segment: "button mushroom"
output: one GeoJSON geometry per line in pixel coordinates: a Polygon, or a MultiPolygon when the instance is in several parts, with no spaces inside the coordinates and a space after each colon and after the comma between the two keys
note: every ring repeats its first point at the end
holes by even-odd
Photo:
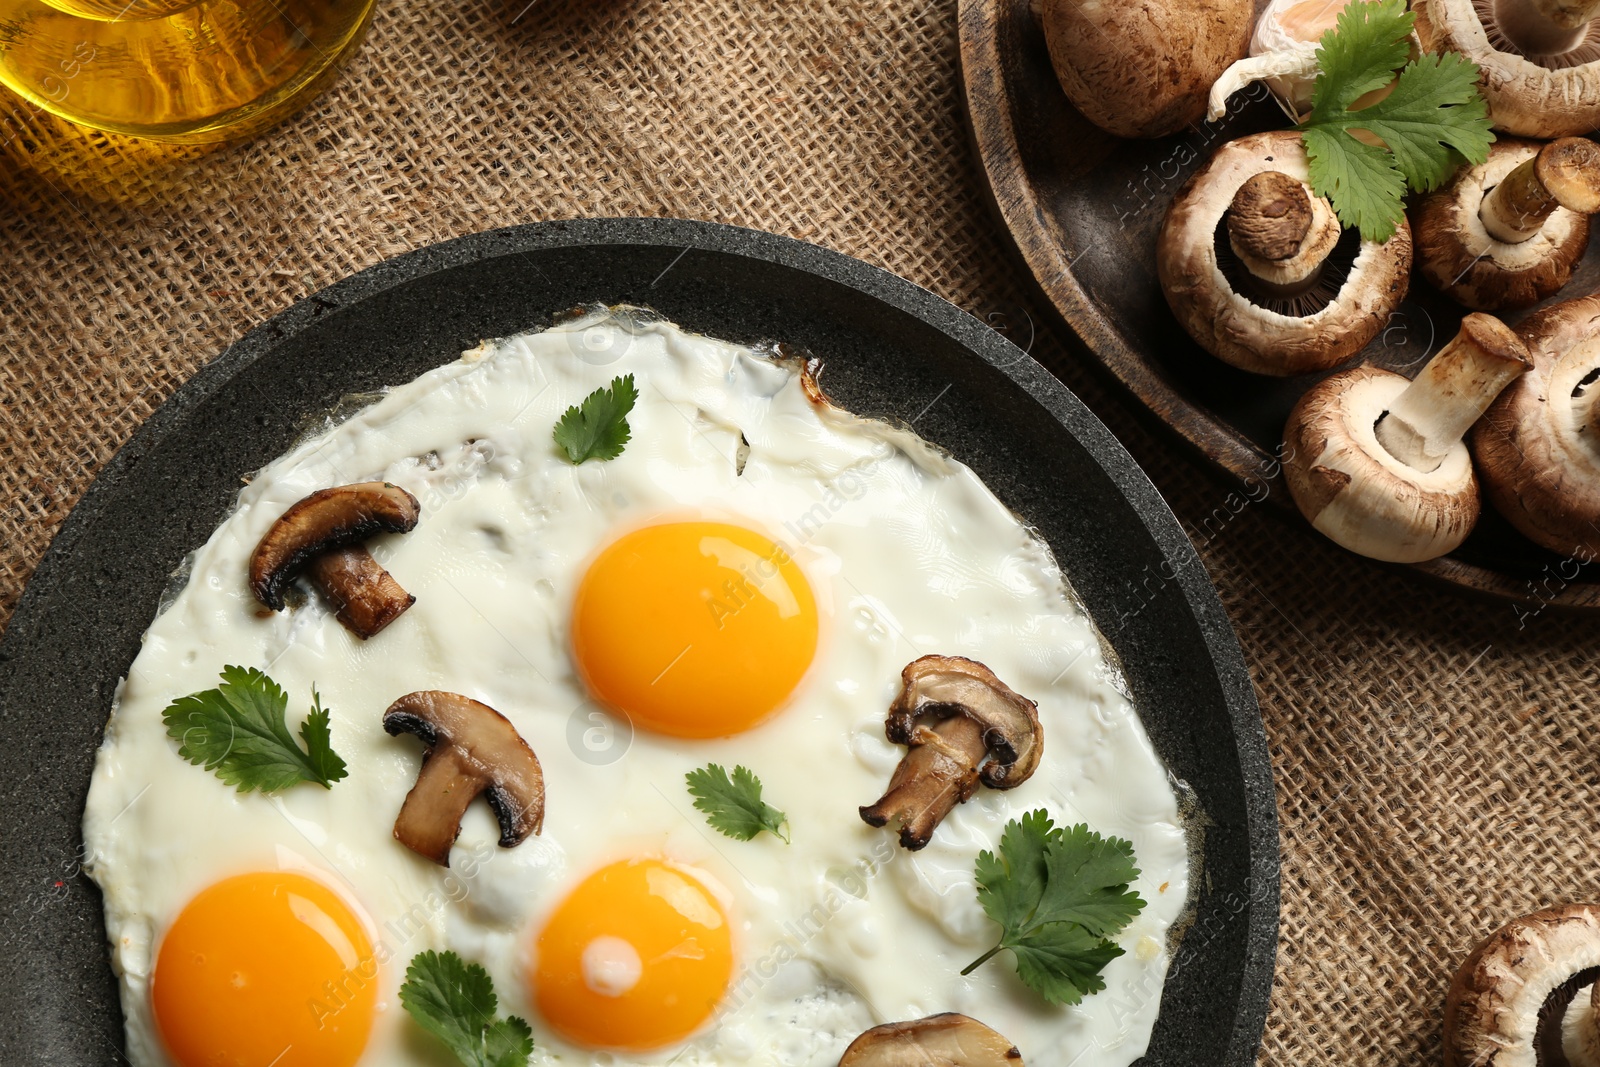
{"type": "Polygon", "coordinates": [[[1444,1067],[1517,1067],[1566,1063],[1559,1022],[1576,992],[1600,976],[1600,904],[1574,904],[1548,908],[1509,922],[1478,945],[1457,970],[1445,1001],[1443,1024],[1444,1067]]]}
{"type": "Polygon", "coordinates": [[[1553,305],[1525,319],[1518,331],[1528,348],[1533,369],[1500,395],[1473,431],[1470,442],[1489,502],[1527,537],[1547,549],[1584,563],[1600,557],[1600,294],[1553,305]]]}
{"type": "Polygon", "coordinates": [[[1244,56],[1252,28],[1253,4],[1248,0],[1120,0],[1114,3],[1085,3],[1080,0],[1040,0],[1040,22],[1056,75],[1073,106],[1093,124],[1119,137],[1154,138],[1174,133],[1204,117],[1209,89],[1226,68],[1244,56]]]}
{"type": "MultiPolygon", "coordinates": [[[[1226,117],[1229,97],[1252,82],[1263,81],[1293,123],[1301,123],[1311,111],[1314,82],[1320,70],[1317,59],[1321,37],[1334,27],[1344,8],[1343,0],[1268,0],[1258,19],[1249,44],[1249,56],[1231,65],[1211,87],[1206,117],[1212,122],[1226,117]]],[[[1350,106],[1357,110],[1389,93],[1391,87],[1386,85],[1361,95],[1350,106]]]]}
{"type": "Polygon", "coordinates": [[[1359,352],[1385,325],[1407,290],[1411,260],[1411,234],[1404,222],[1386,242],[1358,241],[1356,233],[1343,234],[1327,200],[1311,195],[1307,159],[1300,136],[1291,130],[1251,135],[1226,144],[1189,181],[1174,200],[1163,223],[1157,247],[1158,275],[1168,303],[1180,323],[1203,348],[1232,365],[1255,373],[1286,376],[1330,368],[1359,352]]]}
{"type": "Polygon", "coordinates": [[[408,491],[387,482],[364,482],[318,491],[297,502],[274,523],[253,551],[248,568],[249,583],[256,598],[273,612],[285,608],[284,590],[299,574],[307,572],[334,606],[340,622],[363,640],[374,636],[416,602],[361,544],[379,533],[405,533],[414,528],[421,512],[419,503],[408,491]]]}
{"type": "Polygon", "coordinates": [[[1432,285],[1467,307],[1484,311],[1527,307],[1555,293],[1568,282],[1588,243],[1589,215],[1600,209],[1600,146],[1584,138],[1566,138],[1544,145],[1505,137],[1494,144],[1486,163],[1463,169],[1443,187],[1421,199],[1412,218],[1420,270],[1432,285]]]}
{"type": "Polygon", "coordinates": [[[541,831],[546,797],[539,759],[509,721],[491,707],[461,695],[442,691],[419,691],[399,698],[384,712],[383,727],[392,736],[410,732],[429,745],[416,782],[406,798],[394,825],[393,836],[412,851],[442,866],[449,867],[449,853],[468,805],[484,793],[501,827],[500,846],[510,848],[541,831]]]}
{"type": "Polygon", "coordinates": [[[962,657],[929,655],[911,662],[902,670],[902,691],[890,706],[885,724],[889,741],[909,747],[883,795],[875,804],[859,809],[863,821],[880,828],[893,819],[900,820],[900,843],[910,851],[926,847],[934,830],[956,805],[969,799],[980,782],[994,789],[1011,789],[1030,778],[1042,755],[1043,737],[1035,703],[1016,693],[982,664],[962,657]]]}
{"type": "Polygon", "coordinates": [[[863,1032],[846,1049],[839,1062],[839,1067],[1022,1067],[1023,1061],[1019,1051],[1010,1041],[983,1023],[958,1013],[942,1013],[912,1021],[883,1024],[863,1032]]]}
{"type": "Polygon", "coordinates": [[[1415,380],[1368,365],[1332,375],[1308,389],[1292,410],[1285,429],[1285,476],[1295,502],[1314,527],[1347,549],[1385,561],[1416,562],[1435,558],[1454,550],[1474,527],[1480,508],[1477,485],[1463,436],[1500,391],[1529,366],[1523,342],[1497,318],[1473,312],[1463,319],[1459,334],[1429,362],[1415,380]]]}
{"type": "Polygon", "coordinates": [[[1596,44],[1594,18],[1600,7],[1600,0],[1415,0],[1416,30],[1427,52],[1457,51],[1481,67],[1480,84],[1495,126],[1514,135],[1547,138],[1582,135],[1600,126],[1600,49],[1596,44]]]}

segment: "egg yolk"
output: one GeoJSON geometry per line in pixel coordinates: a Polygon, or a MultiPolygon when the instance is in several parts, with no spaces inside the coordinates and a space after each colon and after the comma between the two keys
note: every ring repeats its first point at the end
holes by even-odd
{"type": "Polygon", "coordinates": [[[577,886],[556,909],[540,932],[531,984],[539,1010],[550,1026],[568,1039],[586,1047],[632,1050],[654,1049],[687,1038],[708,1020],[726,992],[734,966],[729,922],[718,900],[699,878],[661,860],[639,859],[617,862],[594,873],[577,886]]]}
{"type": "Polygon", "coordinates": [[[706,738],[741,733],[766,719],[787,700],[811,664],[818,644],[816,601],[804,574],[783,547],[753,530],[723,522],[680,522],[647,527],[625,535],[602,551],[582,578],[574,607],[571,636],[578,669],[591,693],[647,729],[679,737],[706,738]]]}
{"type": "Polygon", "coordinates": [[[377,967],[368,935],[348,906],[332,890],[301,874],[262,871],[230,878],[201,891],[180,913],[162,940],[152,981],[153,1006],[158,1028],[175,1062],[184,1067],[350,1067],[360,1058],[372,1026],[378,991],[377,967]]]}

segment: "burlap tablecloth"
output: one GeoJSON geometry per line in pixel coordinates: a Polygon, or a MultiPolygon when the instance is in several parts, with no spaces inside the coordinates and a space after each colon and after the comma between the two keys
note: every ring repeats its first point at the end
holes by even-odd
{"type": "Polygon", "coordinates": [[[1190,529],[1239,633],[1256,683],[1276,768],[1283,851],[1283,929],[1264,1063],[1437,1063],[1441,1000],[1456,962],[1485,931],[1544,903],[1600,897],[1589,868],[1600,810],[1595,745],[1596,623],[1461,600],[1363,564],[1253,505],[1233,516],[1224,489],[1141,423],[1060,345],[987,208],[960,114],[954,0],[791,0],[765,5],[699,0],[382,0],[370,38],[335,87],[306,113],[252,143],[210,152],[105,144],[41,121],[0,152],[0,354],[0,624],[53,533],[97,470],[169,393],[232,340],[302,296],[386,257],[463,233],[532,220],[585,215],[665,215],[733,222],[819,242],[899,273],[1006,329],[1037,356],[1083,396],[1131,449],[1190,529]],[[79,171],[85,152],[104,156],[97,178],[79,171]]]}

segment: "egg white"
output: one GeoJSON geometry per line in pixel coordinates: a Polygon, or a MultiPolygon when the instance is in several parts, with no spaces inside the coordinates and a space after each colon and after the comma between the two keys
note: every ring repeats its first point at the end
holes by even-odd
{"type": "Polygon", "coordinates": [[[194,555],[187,581],[151,626],[115,702],[83,818],[89,871],[101,887],[134,1067],[167,1064],[148,1004],[151,969],[163,929],[198,890],[240,871],[303,868],[337,887],[370,919],[380,1006],[364,1065],[448,1063],[441,1046],[407,1022],[396,995],[408,959],[426,949],[451,949],[489,968],[503,1007],[534,1026],[538,1062],[831,1065],[852,1037],[873,1024],[954,1009],[981,1019],[1017,1043],[1028,1063],[1124,1066],[1145,1052],[1169,961],[1167,934],[1186,906],[1188,858],[1176,797],[1092,625],[1071,596],[1047,547],[964,467],[902,430],[811,401],[794,365],[634,314],[599,312],[550,330],[487,343],[306,440],[252,478],[236,509],[194,555]],[[792,702],[764,726],[729,739],[690,742],[631,731],[587,700],[569,655],[567,614],[587,560],[625,529],[688,515],[740,521],[781,541],[816,590],[824,630],[815,663],[792,702]],[[655,854],[699,868],[727,890],[739,956],[732,990],[713,1024],[686,1045],[643,1054],[596,1053],[564,1044],[532,1006],[525,977],[541,921],[576,881],[609,860],[655,854]],[[1106,969],[1107,990],[1070,1009],[1050,1007],[1019,983],[1005,954],[964,978],[957,973],[997,939],[975,898],[973,862],[1010,820],[1035,807],[1133,842],[1148,907],[1118,939],[1127,952],[1106,969]],[[1038,703],[1046,742],[1038,772],[1012,792],[981,791],[942,823],[924,852],[908,853],[856,814],[880,795],[904,751],[884,739],[883,720],[906,662],[927,652],[973,656],[1038,703]],[[473,805],[446,871],[392,841],[392,819],[418,773],[420,743],[384,734],[381,713],[400,694],[433,688],[464,692],[508,716],[542,760],[549,802],[543,835],[504,851],[487,805],[473,805]],[[346,632],[314,593],[296,609],[265,616],[245,585],[246,559],[282,511],[313,490],[377,477],[405,486],[423,503],[418,528],[368,546],[418,602],[399,621],[367,643],[346,632]],[[305,784],[275,797],[239,794],[178,756],[160,715],[174,697],[213,686],[226,663],[264,668],[289,692],[293,725],[318,687],[350,775],[329,790],[305,784]],[[767,835],[739,843],[712,832],[685,792],[684,773],[708,762],[750,766],[791,823],[792,845],[767,835]],[[572,466],[556,452],[550,431],[565,409],[626,372],[639,383],[630,442],[618,459],[572,466]]]}

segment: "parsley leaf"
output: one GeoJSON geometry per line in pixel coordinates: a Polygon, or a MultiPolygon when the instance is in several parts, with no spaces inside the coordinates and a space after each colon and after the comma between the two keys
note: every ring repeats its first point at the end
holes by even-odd
{"type": "Polygon", "coordinates": [[[962,971],[965,975],[1002,950],[1012,950],[1021,981],[1053,1003],[1072,1005],[1105,987],[1100,971],[1124,951],[1108,939],[1120,932],[1146,905],[1128,886],[1139,875],[1129,841],[1104,837],[1082,824],[1065,829],[1056,827],[1042,808],[1007,824],[997,853],[981,852],[975,866],[979,901],[988,916],[1003,927],[999,944],[962,971]]]}
{"type": "Polygon", "coordinates": [[[481,965],[465,963],[455,952],[425,952],[412,959],[399,995],[405,1010],[421,1027],[442,1040],[465,1067],[524,1067],[535,1049],[530,1026],[521,1017],[496,1018],[498,1003],[489,974],[481,965]]]}
{"type": "Polygon", "coordinates": [[[1338,16],[1335,27],[1323,35],[1316,55],[1320,73],[1314,86],[1312,111],[1300,128],[1306,148],[1313,191],[1331,200],[1342,224],[1357,228],[1366,240],[1388,240],[1404,216],[1403,196],[1407,190],[1426,192],[1443,184],[1463,161],[1476,164],[1485,160],[1493,137],[1485,101],[1477,87],[1479,67],[1456,53],[1424,54],[1407,63],[1415,15],[1406,10],[1405,0],[1354,0],[1338,16]],[[1390,94],[1366,107],[1350,110],[1358,98],[1394,81],[1390,94]],[[1383,142],[1374,146],[1356,138],[1355,131],[1363,131],[1383,142]]]}
{"type": "Polygon", "coordinates": [[[169,736],[180,743],[179,756],[216,773],[221,780],[243,792],[275,793],[301,782],[314,782],[327,788],[347,775],[345,762],[331,749],[330,717],[313,688],[313,707],[299,728],[307,749],[302,751],[285,723],[288,696],[271,678],[259,670],[230,665],[221,670],[222,685],[177,699],[162,714],[169,736]]]}
{"type": "Polygon", "coordinates": [[[630,439],[631,430],[625,418],[636,402],[638,394],[633,375],[616,378],[608,386],[594,391],[578,406],[569,407],[556,425],[553,434],[556,443],[574,466],[592,458],[607,460],[616,458],[630,439]]]}
{"type": "Polygon", "coordinates": [[[785,830],[786,814],[762,801],[762,782],[744,766],[735,766],[731,780],[725,768],[714,763],[686,774],[687,789],[695,799],[694,806],[708,816],[707,821],[714,829],[732,838],[749,841],[762,831],[770,832],[787,843],[791,840],[785,830]]]}

